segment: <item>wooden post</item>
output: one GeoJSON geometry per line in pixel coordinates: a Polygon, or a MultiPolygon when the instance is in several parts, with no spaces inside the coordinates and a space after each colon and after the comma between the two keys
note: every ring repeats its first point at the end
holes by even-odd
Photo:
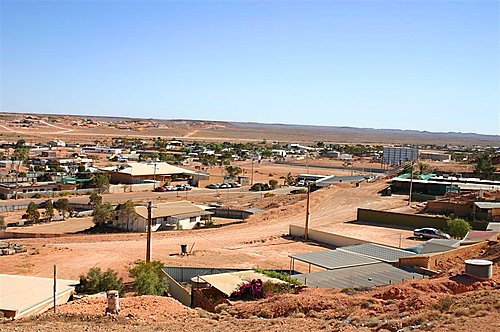
{"type": "Polygon", "coordinates": [[[152,221],[152,203],[150,202],[148,202],[147,211],[148,209],[148,218],[147,235],[147,239],[146,258],[146,262],[150,262],[151,258],[151,239],[152,233],[151,235],[152,221]]]}
{"type": "Polygon", "coordinates": [[[305,228],[304,237],[305,241],[308,241],[308,235],[309,221],[310,197],[311,185],[308,185],[307,188],[308,188],[307,195],[306,211],[305,228]]]}
{"type": "Polygon", "coordinates": [[[54,265],[53,278],[53,310],[55,314],[56,312],[56,303],[57,285],[57,270],[56,265],[54,265]]]}

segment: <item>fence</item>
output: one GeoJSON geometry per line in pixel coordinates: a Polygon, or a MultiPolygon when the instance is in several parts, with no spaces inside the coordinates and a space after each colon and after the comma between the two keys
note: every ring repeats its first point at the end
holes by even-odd
{"type": "MultiPolygon", "coordinates": [[[[447,229],[448,218],[440,216],[432,216],[409,214],[400,213],[358,208],[357,216],[357,220],[360,221],[378,225],[390,225],[414,228],[431,227],[444,230],[447,229]]],[[[475,221],[469,221],[469,222],[474,230],[486,230],[487,222],[475,221]]]]}
{"type": "Polygon", "coordinates": [[[26,210],[28,206],[28,204],[20,204],[18,205],[4,205],[0,206],[0,213],[17,211],[24,210],[26,210]]]}
{"type": "Polygon", "coordinates": [[[357,213],[357,220],[359,221],[381,225],[388,225],[408,227],[432,227],[441,229],[445,229],[447,226],[447,218],[436,216],[429,216],[409,214],[372,210],[368,209],[358,208],[357,213]]]}
{"type": "Polygon", "coordinates": [[[198,276],[208,275],[231,272],[238,272],[246,269],[217,268],[191,267],[164,267],[162,270],[166,277],[169,284],[169,293],[177,300],[187,306],[191,306],[192,298],[191,292],[180,284],[186,282],[191,282],[191,279],[198,276]]]}
{"type": "MultiPolygon", "coordinates": [[[[349,237],[317,230],[309,229],[308,232],[308,238],[311,240],[331,245],[337,247],[341,247],[355,245],[357,244],[370,243],[369,241],[349,237]]],[[[304,237],[305,233],[305,228],[300,226],[290,225],[289,228],[289,233],[291,236],[304,237]]]]}
{"type": "Polygon", "coordinates": [[[153,183],[142,183],[140,184],[126,184],[110,185],[108,189],[109,194],[110,193],[119,193],[136,192],[147,191],[151,191],[155,188],[155,184],[153,183]]]}

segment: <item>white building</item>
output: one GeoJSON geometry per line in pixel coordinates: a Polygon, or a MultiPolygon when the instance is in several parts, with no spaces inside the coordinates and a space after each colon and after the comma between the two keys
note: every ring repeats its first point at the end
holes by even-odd
{"type": "Polygon", "coordinates": [[[285,158],[287,153],[286,152],[285,150],[273,149],[272,151],[272,155],[278,157],[285,158]]]}
{"type": "MultiPolygon", "coordinates": [[[[206,220],[202,220],[202,216],[206,216],[209,220],[212,213],[199,206],[187,201],[180,201],[176,202],[170,202],[157,204],[153,204],[151,213],[152,215],[152,231],[163,230],[190,229],[204,224],[206,220]]],[[[136,206],[134,212],[130,217],[123,214],[117,209],[115,218],[112,224],[114,227],[133,232],[146,232],[148,221],[148,210],[146,206],[136,206]]]]}
{"type": "Polygon", "coordinates": [[[412,161],[417,160],[419,155],[419,151],[417,148],[399,147],[384,147],[382,161],[383,163],[391,165],[398,165],[402,164],[407,161],[412,161]]]}

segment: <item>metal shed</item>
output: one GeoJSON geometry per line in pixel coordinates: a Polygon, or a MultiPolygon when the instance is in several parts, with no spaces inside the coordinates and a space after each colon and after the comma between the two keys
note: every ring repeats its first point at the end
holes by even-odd
{"type": "Polygon", "coordinates": [[[363,265],[375,264],[380,262],[380,261],[369,257],[345,251],[335,250],[328,250],[326,251],[314,252],[289,255],[291,259],[290,264],[290,270],[294,270],[294,264],[295,260],[301,261],[309,264],[309,272],[312,265],[318,266],[330,270],[363,265]]]}
{"type": "Polygon", "coordinates": [[[386,263],[378,262],[380,263],[338,269],[321,272],[303,274],[295,275],[294,277],[309,287],[328,288],[349,288],[378,286],[401,282],[405,280],[422,279],[422,275],[414,273],[398,268],[386,263]]]}
{"type": "Polygon", "coordinates": [[[345,247],[338,248],[337,250],[342,251],[359,254],[365,256],[385,262],[390,263],[397,263],[399,260],[399,258],[411,256],[415,255],[415,253],[408,251],[400,249],[382,245],[373,243],[365,243],[367,244],[362,244],[345,247]]]}

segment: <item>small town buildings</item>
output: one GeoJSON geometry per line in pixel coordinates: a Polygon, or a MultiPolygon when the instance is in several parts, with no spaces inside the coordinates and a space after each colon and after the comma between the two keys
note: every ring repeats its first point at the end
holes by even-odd
{"type": "MultiPolygon", "coordinates": [[[[157,204],[153,204],[151,213],[152,217],[152,231],[163,230],[190,229],[204,224],[206,220],[210,220],[211,212],[205,210],[204,208],[187,201],[177,201],[157,204]]],[[[116,212],[116,216],[112,224],[113,227],[132,232],[146,232],[148,223],[148,208],[145,206],[135,206],[133,215],[127,216],[120,213],[119,208],[116,212]]]]}
{"type": "Polygon", "coordinates": [[[446,162],[450,162],[451,160],[451,156],[450,154],[434,152],[427,152],[421,151],[420,154],[420,159],[422,160],[439,161],[446,162]]]}
{"type": "Polygon", "coordinates": [[[152,180],[157,181],[161,184],[168,183],[173,180],[187,180],[192,178],[197,172],[171,165],[165,162],[142,163],[138,162],[131,162],[122,165],[103,168],[101,169],[111,175],[111,183],[118,184],[132,184],[143,183],[147,180],[152,180]]]}
{"type": "Polygon", "coordinates": [[[94,147],[86,146],[88,147],[84,147],[81,149],[81,153],[86,154],[107,154],[118,155],[122,153],[122,149],[120,148],[99,147],[94,147]]]}
{"type": "Polygon", "coordinates": [[[475,202],[473,207],[474,211],[473,210],[474,219],[476,219],[496,222],[500,222],[500,202],[475,202]]]}
{"type": "Polygon", "coordinates": [[[46,143],[48,144],[48,145],[52,147],[65,147],[66,145],[66,143],[64,141],[60,140],[52,140],[46,143]]]}
{"type": "Polygon", "coordinates": [[[286,152],[285,150],[273,149],[272,151],[272,155],[276,157],[285,158],[287,153],[286,152]]]}
{"type": "Polygon", "coordinates": [[[18,198],[28,198],[32,197],[37,194],[51,195],[57,192],[64,191],[73,191],[76,189],[76,185],[72,184],[65,184],[53,182],[24,182],[20,183],[0,183],[0,199],[8,199],[15,198],[17,193],[18,198]]]}
{"type": "Polygon", "coordinates": [[[20,168],[22,166],[23,162],[21,161],[1,160],[0,163],[0,167],[1,169],[12,170],[16,170],[20,168]]]}
{"type": "Polygon", "coordinates": [[[339,158],[340,154],[340,152],[332,150],[329,150],[324,153],[324,154],[326,157],[333,158],[339,158]]]}

